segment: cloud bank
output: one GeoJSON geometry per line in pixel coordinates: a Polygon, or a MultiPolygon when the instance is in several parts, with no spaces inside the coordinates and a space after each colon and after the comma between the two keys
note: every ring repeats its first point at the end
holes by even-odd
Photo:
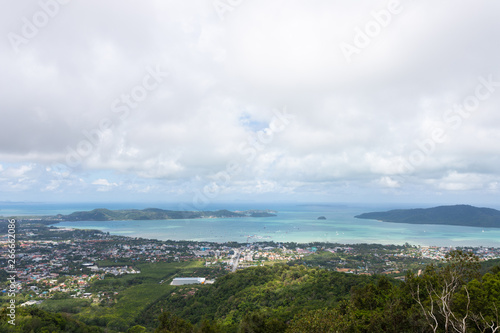
{"type": "Polygon", "coordinates": [[[94,1],[40,0],[7,3],[0,16],[0,62],[2,69],[0,96],[2,127],[0,134],[0,200],[191,200],[201,193],[203,200],[261,200],[372,201],[387,200],[474,201],[495,202],[499,190],[500,114],[499,22],[496,16],[500,3],[482,1],[473,3],[435,2],[362,1],[354,3],[323,1],[177,1],[109,1],[104,4],[94,1]]]}

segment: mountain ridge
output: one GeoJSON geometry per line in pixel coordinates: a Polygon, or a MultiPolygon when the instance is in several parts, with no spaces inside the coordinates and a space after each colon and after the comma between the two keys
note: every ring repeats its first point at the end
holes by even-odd
{"type": "Polygon", "coordinates": [[[37,216],[21,217],[15,218],[21,220],[25,219],[34,220],[38,220],[44,222],[55,222],[102,221],[129,220],[159,220],[182,219],[211,218],[263,217],[269,217],[276,216],[275,211],[267,210],[257,210],[239,211],[235,212],[224,209],[215,211],[183,211],[165,210],[157,208],[135,209],[126,209],[112,210],[105,208],[98,208],[88,211],[77,211],[67,215],[61,214],[46,216],[37,216]]]}
{"type": "Polygon", "coordinates": [[[399,209],[382,212],[372,212],[356,215],[354,218],[379,220],[385,222],[419,224],[429,224],[448,225],[467,226],[489,228],[500,228],[500,211],[490,208],[460,204],[456,205],[440,206],[429,208],[399,209]]]}

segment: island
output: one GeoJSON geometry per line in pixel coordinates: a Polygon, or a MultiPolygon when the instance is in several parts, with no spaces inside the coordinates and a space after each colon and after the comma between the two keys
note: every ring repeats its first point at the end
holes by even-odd
{"type": "Polygon", "coordinates": [[[326,217],[324,216],[320,216],[316,219],[321,220],[326,220],[326,217]]]}
{"type": "Polygon", "coordinates": [[[466,226],[488,228],[500,228],[500,211],[490,208],[482,208],[469,205],[452,205],[450,206],[441,206],[424,209],[400,209],[383,212],[375,212],[365,213],[355,216],[355,218],[377,220],[386,222],[417,224],[432,224],[447,225],[466,226]]]}
{"type": "Polygon", "coordinates": [[[276,211],[267,209],[268,210],[253,210],[239,211],[235,211],[235,213],[243,214],[244,216],[255,217],[272,217],[276,216],[277,212],[276,211]]]}
{"type": "Polygon", "coordinates": [[[181,219],[212,218],[222,218],[267,217],[276,216],[275,211],[267,210],[257,210],[239,211],[235,212],[227,210],[207,211],[185,211],[165,210],[156,208],[138,209],[129,209],[111,210],[104,208],[99,208],[88,211],[79,211],[66,215],[61,214],[46,216],[26,216],[16,217],[17,220],[21,220],[38,221],[44,223],[91,221],[142,220],[158,220],[181,219]]]}

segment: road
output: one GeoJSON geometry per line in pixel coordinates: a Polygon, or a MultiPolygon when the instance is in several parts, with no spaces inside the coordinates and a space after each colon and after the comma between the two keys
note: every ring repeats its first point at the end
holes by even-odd
{"type": "Polygon", "coordinates": [[[234,254],[233,259],[233,265],[232,272],[235,272],[239,264],[239,259],[242,252],[241,248],[236,251],[238,252],[234,254]]]}

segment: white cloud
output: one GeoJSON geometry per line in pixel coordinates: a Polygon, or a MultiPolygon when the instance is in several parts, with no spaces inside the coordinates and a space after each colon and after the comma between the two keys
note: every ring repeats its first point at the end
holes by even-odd
{"type": "Polygon", "coordinates": [[[3,169],[2,176],[10,179],[21,179],[26,178],[28,173],[33,170],[33,165],[21,165],[18,167],[10,167],[5,170],[4,171],[3,169]]]}
{"type": "Polygon", "coordinates": [[[92,182],[93,185],[108,186],[115,186],[118,184],[114,183],[110,183],[107,179],[98,179],[92,182]]]}
{"type": "MultiPolygon", "coordinates": [[[[437,5],[429,0],[402,4],[404,10],[348,64],[338,45],[342,42],[352,42],[358,28],[373,19],[370,13],[387,7],[387,1],[365,1],[354,4],[323,0],[310,2],[300,0],[284,3],[256,0],[239,5],[221,22],[210,1],[187,2],[166,1],[142,3],[111,1],[104,5],[91,2],[73,2],[61,8],[60,13],[16,54],[5,37],[0,43],[0,61],[7,64],[0,80],[0,106],[4,127],[0,133],[0,184],[2,191],[21,187],[33,194],[42,191],[90,196],[97,191],[116,193],[123,199],[134,193],[190,195],[199,185],[203,186],[235,159],[243,168],[220,191],[237,193],[301,193],[305,199],[313,192],[319,196],[341,190],[337,184],[346,184],[364,194],[355,198],[370,198],[373,184],[387,188],[433,192],[485,190],[485,196],[497,189],[500,133],[500,86],[493,84],[494,91],[469,117],[446,113],[474,92],[480,76],[500,80],[497,39],[500,23],[494,13],[500,9],[500,4],[484,0],[473,4],[442,1],[437,5]],[[115,101],[131,95],[142,84],[148,68],[158,66],[169,75],[136,106],[112,110],[115,101]],[[285,107],[296,119],[273,137],[272,141],[249,153],[255,133],[270,125],[274,109],[285,107]],[[431,152],[420,152],[425,159],[400,179],[401,168],[438,127],[446,131],[446,141],[435,143],[431,152]],[[68,149],[79,150],[89,149],[77,167],[52,167],[66,163],[68,149]],[[107,118],[112,128],[99,129],[107,118]]],[[[21,5],[13,2],[0,15],[0,35],[21,31],[23,16],[30,17],[40,6],[35,2],[21,5]]]]}
{"type": "Polygon", "coordinates": [[[393,180],[393,179],[387,176],[383,176],[385,177],[381,177],[378,181],[378,185],[379,184],[384,187],[391,188],[398,188],[402,185],[396,180],[393,180]]]}
{"type": "Polygon", "coordinates": [[[439,189],[454,191],[460,191],[478,189],[483,188],[488,178],[483,175],[471,173],[461,173],[454,171],[452,171],[444,177],[437,181],[437,185],[439,189]]]}
{"type": "Polygon", "coordinates": [[[494,182],[492,182],[488,184],[488,190],[495,192],[497,192],[500,188],[500,183],[496,181],[494,182]]]}
{"type": "Polygon", "coordinates": [[[50,183],[42,190],[45,191],[53,191],[57,190],[60,186],[60,181],[54,180],[50,180],[50,183]]]}
{"type": "Polygon", "coordinates": [[[113,188],[118,186],[118,184],[116,183],[111,183],[106,179],[97,179],[90,184],[99,186],[97,188],[98,193],[99,192],[106,192],[112,190],[113,188]]]}

